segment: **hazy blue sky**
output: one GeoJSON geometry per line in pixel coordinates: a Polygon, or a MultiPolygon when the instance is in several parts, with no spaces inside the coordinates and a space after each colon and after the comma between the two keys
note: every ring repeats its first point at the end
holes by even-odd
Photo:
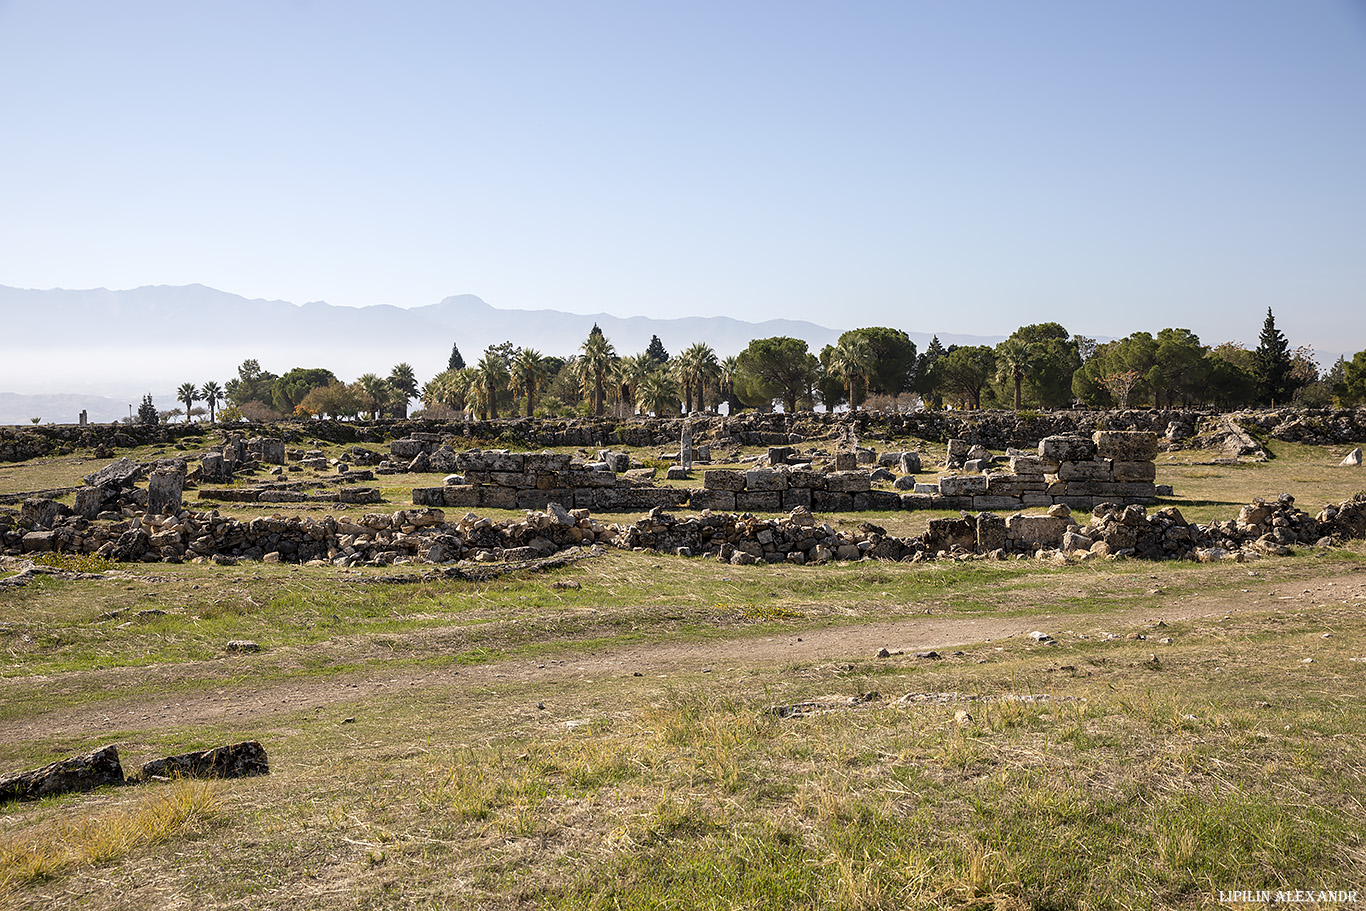
{"type": "Polygon", "coordinates": [[[1235,338],[1254,345],[1268,305],[1291,341],[1349,353],[1366,345],[1366,4],[1349,0],[1198,0],[1123,2],[707,2],[407,2],[0,0],[0,285],[78,288],[200,283],[253,298],[415,306],[470,292],[498,307],[656,315],[794,316],[838,328],[882,323],[912,330],[1005,335],[1020,324],[1055,319],[1077,333],[1116,336],[1174,325],[1194,329],[1208,344],[1235,338]]]}

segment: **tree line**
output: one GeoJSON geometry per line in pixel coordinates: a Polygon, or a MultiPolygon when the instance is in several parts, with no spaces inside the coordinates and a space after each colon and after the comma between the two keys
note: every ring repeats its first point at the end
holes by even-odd
{"type": "Polygon", "coordinates": [[[556,417],[651,414],[663,416],[721,409],[793,410],[880,407],[1056,409],[1077,406],[1100,408],[1213,406],[1222,409],[1267,405],[1348,406],[1366,402],[1366,350],[1321,372],[1310,347],[1291,348],[1269,309],[1255,350],[1232,341],[1208,347],[1188,329],[1166,328],[1154,335],[1143,331],[1101,345],[1052,321],[1019,327],[997,346],[943,346],[936,335],[922,352],[902,329],[864,327],[843,333],[835,343],[812,353],[804,340],[785,337],[754,339],[740,354],[722,358],[704,341],[671,355],[656,335],[642,353],[622,356],[596,324],[571,356],[557,356],[505,342],[487,347],[477,362],[468,365],[454,343],[446,368],[420,387],[409,363],[396,364],[386,377],[370,372],[347,384],[325,368],[294,368],[278,376],[247,359],[228,382],[182,383],[176,396],[185,409],[159,413],[147,395],[136,419],[147,423],[203,413],[194,403],[205,402],[210,420],[270,420],[288,416],[348,419],[406,417],[412,401],[420,401],[424,416],[447,418],[470,415],[485,419],[513,416],[556,417]]]}

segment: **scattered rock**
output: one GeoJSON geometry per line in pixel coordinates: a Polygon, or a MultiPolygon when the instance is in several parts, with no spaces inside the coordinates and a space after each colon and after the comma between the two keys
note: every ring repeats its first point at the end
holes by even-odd
{"type": "Polygon", "coordinates": [[[124,784],[124,777],[116,745],[109,745],[91,753],[55,762],[41,768],[0,779],[0,803],[15,800],[33,800],[74,791],[86,791],[103,786],[124,784]]]}
{"type": "Polygon", "coordinates": [[[145,780],[156,777],[231,778],[269,774],[269,769],[266,751],[258,741],[247,741],[241,743],[173,756],[144,763],[136,776],[136,780],[145,780]]]}

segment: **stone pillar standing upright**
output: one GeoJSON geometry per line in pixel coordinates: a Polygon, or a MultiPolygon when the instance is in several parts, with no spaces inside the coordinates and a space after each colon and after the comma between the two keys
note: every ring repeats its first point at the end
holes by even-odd
{"type": "Polygon", "coordinates": [[[689,421],[685,418],[682,424],[680,451],[680,463],[686,472],[692,470],[693,450],[692,429],[689,421]]]}

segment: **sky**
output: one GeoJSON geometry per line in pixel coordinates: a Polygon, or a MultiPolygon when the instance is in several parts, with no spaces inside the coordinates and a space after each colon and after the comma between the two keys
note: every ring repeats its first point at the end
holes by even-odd
{"type": "Polygon", "coordinates": [[[199,283],[252,298],[410,307],[469,292],[500,308],[634,315],[804,319],[835,328],[885,324],[912,331],[1006,335],[1019,325],[1054,320],[1083,335],[1114,337],[1172,326],[1193,329],[1208,345],[1235,339],[1254,347],[1268,307],[1291,342],[1343,354],[1366,347],[1366,0],[1188,0],[896,2],[511,0],[466,2],[0,0],[0,284],[24,288],[121,288],[199,283]]]}

